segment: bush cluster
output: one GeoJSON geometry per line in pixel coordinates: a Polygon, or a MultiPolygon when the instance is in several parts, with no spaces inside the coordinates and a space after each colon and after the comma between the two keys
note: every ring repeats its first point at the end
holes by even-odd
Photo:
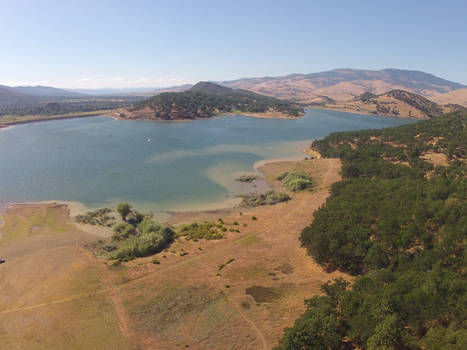
{"type": "Polygon", "coordinates": [[[115,217],[108,215],[113,211],[109,208],[103,208],[88,212],[87,213],[78,215],[73,218],[78,223],[88,224],[93,225],[105,226],[110,227],[114,225],[115,221],[115,217]]]}
{"type": "Polygon", "coordinates": [[[242,200],[240,204],[241,207],[253,207],[265,205],[273,205],[282,202],[287,201],[291,199],[289,195],[285,193],[274,190],[270,190],[264,193],[251,193],[241,196],[242,200]]]}
{"type": "Polygon", "coordinates": [[[116,249],[110,253],[110,258],[122,261],[126,261],[141,257],[148,256],[159,252],[166,248],[173,240],[175,234],[173,230],[152,220],[150,216],[135,211],[126,203],[120,203],[116,208],[124,218],[124,222],[115,227],[112,239],[116,245],[116,249]]]}
{"type": "Polygon", "coordinates": [[[313,188],[314,184],[313,180],[310,175],[309,175],[302,170],[293,170],[285,172],[278,177],[278,181],[279,179],[285,187],[294,192],[297,192],[313,188]]]}
{"type": "Polygon", "coordinates": [[[228,231],[222,223],[203,222],[205,223],[194,223],[183,225],[181,225],[177,231],[177,236],[183,236],[187,240],[197,240],[201,239],[210,240],[216,240],[224,238],[223,232],[228,231]]]}

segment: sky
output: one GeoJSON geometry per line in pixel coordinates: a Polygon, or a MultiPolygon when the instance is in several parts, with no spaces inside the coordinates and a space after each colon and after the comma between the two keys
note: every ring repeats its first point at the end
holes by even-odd
{"type": "Polygon", "coordinates": [[[66,88],[123,88],[172,86],[204,80],[220,81],[249,77],[286,75],[293,73],[309,73],[341,68],[370,69],[396,68],[425,71],[446,79],[467,84],[467,0],[348,1],[250,0],[194,0],[190,1],[174,0],[126,0],[0,0],[0,85],[45,85],[66,88]]]}

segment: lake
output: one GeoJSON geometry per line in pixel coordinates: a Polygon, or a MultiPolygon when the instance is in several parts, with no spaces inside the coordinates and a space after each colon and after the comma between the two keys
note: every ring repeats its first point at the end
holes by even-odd
{"type": "Polygon", "coordinates": [[[19,125],[0,131],[0,208],[8,203],[53,200],[80,202],[90,208],[114,204],[125,199],[139,209],[155,212],[229,206],[235,196],[252,190],[251,185],[239,183],[234,179],[241,173],[252,172],[255,163],[266,160],[304,157],[300,150],[308,146],[312,139],[321,138],[335,131],[390,127],[407,123],[414,120],[361,115],[327,110],[309,109],[304,117],[296,120],[280,119],[265,119],[237,116],[228,116],[187,122],[121,121],[106,117],[95,117],[41,122],[19,125]]]}

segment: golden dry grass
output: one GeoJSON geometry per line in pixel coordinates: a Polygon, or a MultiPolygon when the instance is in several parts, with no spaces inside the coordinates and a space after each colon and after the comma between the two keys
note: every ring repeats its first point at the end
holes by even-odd
{"type": "Polygon", "coordinates": [[[0,298],[0,341],[12,348],[53,348],[52,344],[58,344],[57,348],[90,348],[91,342],[96,349],[137,347],[143,349],[177,349],[187,346],[191,349],[270,349],[276,345],[284,327],[292,325],[296,317],[304,311],[304,299],[321,292],[319,286],[330,279],[339,276],[349,277],[340,273],[326,274],[300,246],[298,238],[301,231],[312,219],[313,212],[326,201],[330,185],[339,179],[340,161],[332,159],[320,159],[309,161],[281,162],[266,164],[261,168],[272,187],[280,187],[277,176],[287,170],[302,169],[317,179],[318,185],[314,191],[295,194],[290,202],[245,210],[241,209],[177,214],[172,218],[172,224],[197,220],[216,220],[221,217],[228,228],[239,228],[241,233],[227,231],[225,240],[189,242],[179,238],[168,250],[154,256],[162,263],[156,265],[151,262],[154,257],[138,259],[113,268],[83,249],[85,243],[99,238],[80,231],[70,221],[65,207],[45,205],[9,208],[4,215],[7,244],[0,248],[0,256],[7,256],[7,263],[0,267],[0,289],[9,291],[0,298]],[[256,300],[246,289],[269,293],[272,297],[256,300]],[[40,222],[40,231],[24,236],[18,226],[31,231],[40,222]],[[236,259],[219,271],[219,266],[232,258],[236,259]],[[182,250],[189,254],[180,256],[182,250]]]}

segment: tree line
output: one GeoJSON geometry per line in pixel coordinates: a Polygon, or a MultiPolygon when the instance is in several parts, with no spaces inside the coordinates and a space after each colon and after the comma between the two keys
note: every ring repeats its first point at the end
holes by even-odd
{"type": "Polygon", "coordinates": [[[325,205],[315,212],[313,222],[301,232],[301,243],[319,264],[331,271],[337,269],[357,276],[351,285],[342,278],[322,285],[323,295],[306,300],[307,311],[295,321],[295,326],[286,329],[278,349],[463,349],[467,341],[467,285],[465,257],[465,243],[467,239],[467,112],[457,112],[413,124],[387,129],[334,133],[312,144],[324,157],[337,157],[341,159],[343,180],[335,184],[325,205]],[[428,151],[443,154],[447,161],[446,166],[436,166],[422,158],[428,151]]]}

